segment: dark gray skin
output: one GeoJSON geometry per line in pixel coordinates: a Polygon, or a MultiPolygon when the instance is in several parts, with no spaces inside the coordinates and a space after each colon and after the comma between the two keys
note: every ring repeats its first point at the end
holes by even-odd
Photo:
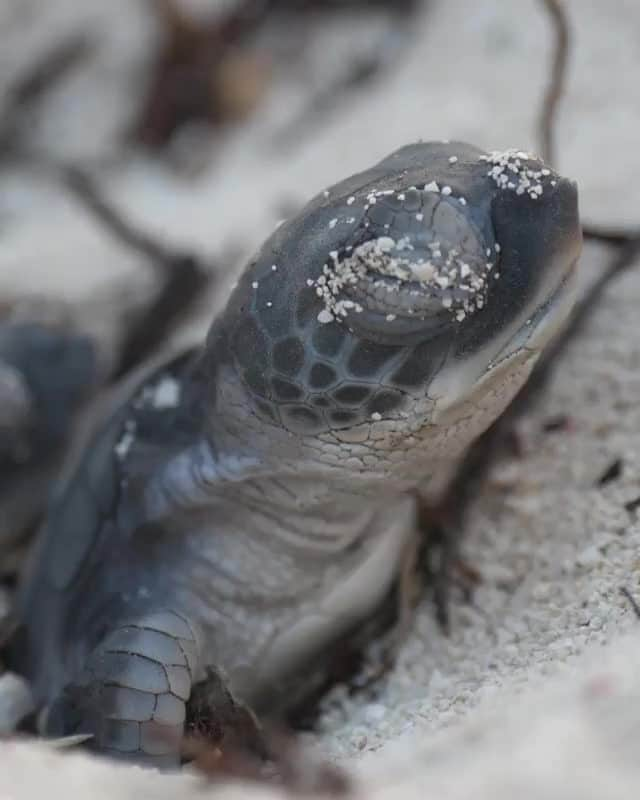
{"type": "Polygon", "coordinates": [[[41,509],[35,499],[45,491],[52,466],[69,439],[76,413],[89,394],[98,374],[97,354],[90,338],[62,327],[34,322],[8,320],[0,323],[0,553],[17,539],[36,519],[41,509]]]}
{"type": "Polygon", "coordinates": [[[0,379],[2,407],[0,414],[0,459],[18,464],[31,457],[34,451],[57,447],[68,438],[74,413],[89,391],[97,373],[97,358],[93,344],[89,337],[35,322],[16,322],[0,322],[0,379]]]}
{"type": "Polygon", "coordinates": [[[462,142],[411,145],[316,197],[298,216],[279,227],[252,259],[203,345],[153,371],[124,398],[58,492],[23,581],[18,612],[23,627],[13,649],[13,665],[31,679],[39,702],[48,709],[48,730],[56,735],[88,730],[99,752],[158,766],[176,764],[189,696],[210,665],[223,669],[236,696],[265,713],[281,702],[297,675],[305,675],[338,638],[361,625],[388,592],[416,538],[415,492],[458,457],[507,405],[572,307],[572,278],[581,245],[576,186],[533,159],[509,155],[513,169],[462,142]],[[336,285],[334,278],[353,273],[355,282],[336,285]]]}

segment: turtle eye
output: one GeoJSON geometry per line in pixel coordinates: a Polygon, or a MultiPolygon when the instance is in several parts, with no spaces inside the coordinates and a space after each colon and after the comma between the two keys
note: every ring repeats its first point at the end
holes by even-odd
{"type": "Polygon", "coordinates": [[[491,272],[497,263],[499,247],[486,239],[470,218],[466,208],[458,202],[433,192],[421,192],[420,213],[396,214],[393,225],[389,225],[382,235],[366,238],[359,243],[331,253],[314,285],[324,304],[317,318],[320,323],[344,319],[351,328],[384,337],[410,330],[425,334],[463,320],[484,306],[491,272]]]}

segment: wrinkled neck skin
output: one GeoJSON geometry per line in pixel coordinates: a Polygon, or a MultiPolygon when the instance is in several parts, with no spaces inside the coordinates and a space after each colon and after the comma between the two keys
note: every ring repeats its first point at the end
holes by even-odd
{"type": "Polygon", "coordinates": [[[445,472],[508,404],[528,377],[539,352],[524,347],[487,373],[484,367],[488,360],[484,354],[477,355],[479,379],[475,375],[472,389],[463,393],[464,402],[449,403],[447,396],[452,388],[460,393],[460,364],[454,360],[442,370],[430,388],[431,394],[407,396],[403,405],[381,418],[348,428],[306,435],[291,432],[263,416],[252,396],[229,363],[219,359],[214,380],[209,381],[205,405],[205,433],[197,442],[171,459],[147,492],[151,517],[162,516],[177,505],[185,509],[207,506],[223,507],[225,520],[237,518],[237,527],[245,533],[257,535],[279,532],[283,538],[317,540],[325,548],[338,550],[376,528],[373,519],[395,502],[403,502],[407,492],[427,489],[431,478],[445,472]]]}

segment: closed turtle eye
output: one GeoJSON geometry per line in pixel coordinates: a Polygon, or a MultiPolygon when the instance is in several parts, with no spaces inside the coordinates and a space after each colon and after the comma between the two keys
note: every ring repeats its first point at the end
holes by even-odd
{"type": "Polygon", "coordinates": [[[317,320],[322,323],[343,319],[350,329],[380,341],[391,342],[401,337],[406,344],[408,337],[423,340],[461,321],[485,305],[490,273],[496,263],[499,248],[480,231],[459,199],[426,188],[422,191],[413,189],[415,211],[395,213],[392,225],[386,225],[384,229],[364,223],[366,235],[331,253],[314,285],[324,304],[317,320]]]}

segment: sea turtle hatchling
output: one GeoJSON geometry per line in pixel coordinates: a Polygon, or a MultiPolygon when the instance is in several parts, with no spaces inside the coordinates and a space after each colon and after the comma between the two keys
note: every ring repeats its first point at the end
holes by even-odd
{"type": "Polygon", "coordinates": [[[190,693],[212,664],[223,669],[234,694],[262,712],[285,697],[294,675],[310,670],[336,639],[359,627],[389,590],[416,531],[415,488],[424,486],[496,418],[525,381],[542,348],[563,323],[573,303],[573,277],[581,246],[576,185],[524,152],[487,153],[466,144],[453,142],[407,145],[373,167],[322,192],[295,217],[279,226],[250,262],[201,346],[154,369],[121,402],[93,439],[72,476],[61,483],[23,581],[17,610],[23,628],[14,645],[14,663],[33,683],[37,700],[49,709],[48,724],[57,735],[89,730],[98,751],[155,765],[176,763],[190,693]]]}

